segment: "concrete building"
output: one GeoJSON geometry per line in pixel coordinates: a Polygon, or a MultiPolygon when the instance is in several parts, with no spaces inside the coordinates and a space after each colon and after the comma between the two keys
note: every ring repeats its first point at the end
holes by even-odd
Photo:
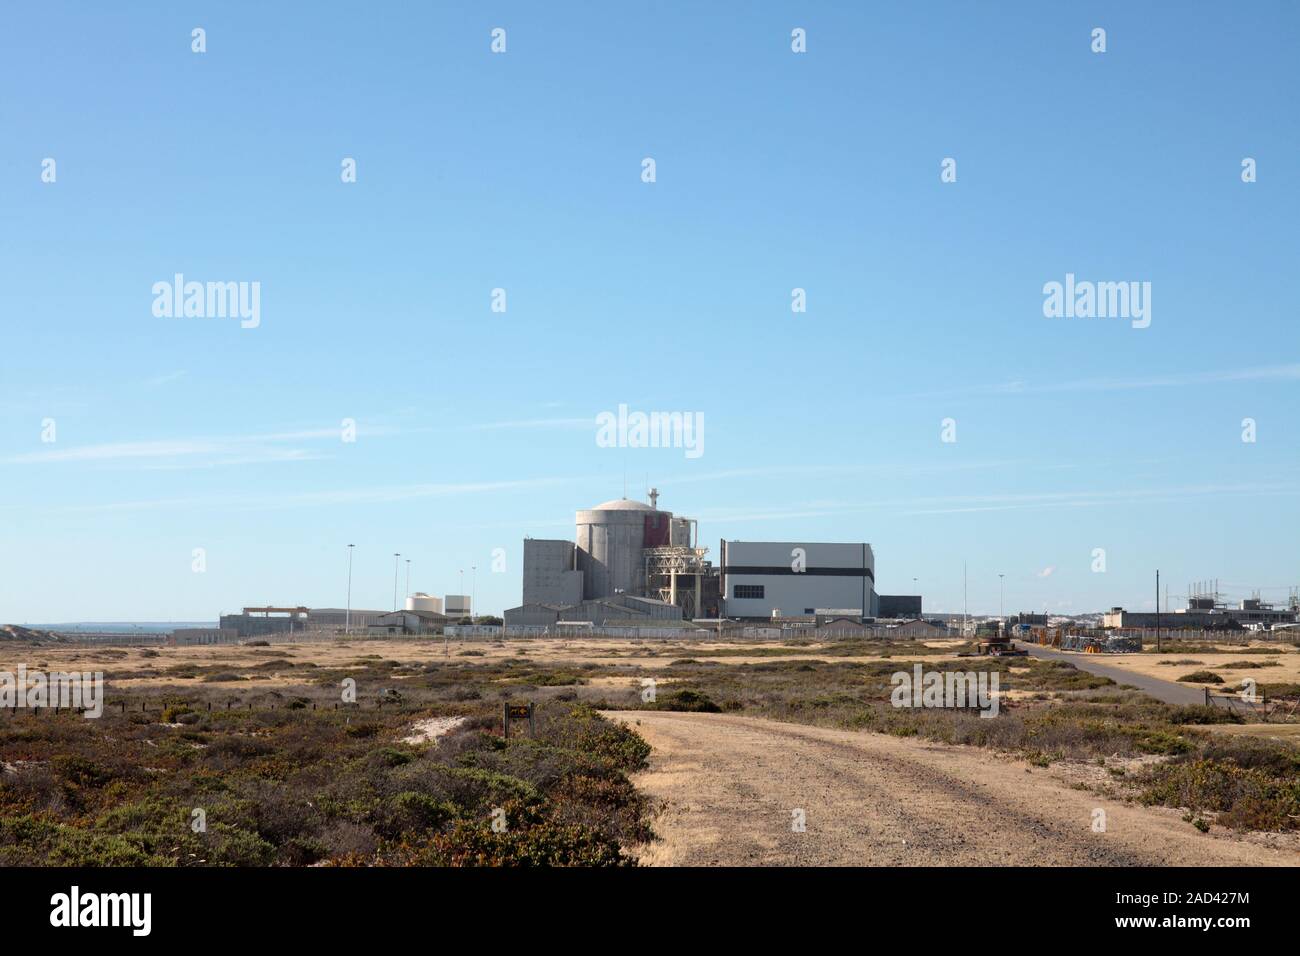
{"type": "Polygon", "coordinates": [[[353,632],[364,632],[369,624],[390,612],[372,609],[344,608],[315,608],[299,607],[287,608],[267,607],[251,608],[244,608],[241,614],[220,615],[220,628],[234,631],[239,638],[245,638],[310,631],[320,632],[343,631],[349,618],[353,632]]]}
{"type": "Polygon", "coordinates": [[[471,596],[449,594],[444,596],[444,614],[453,621],[472,616],[471,596]]]}
{"type": "Polygon", "coordinates": [[[677,606],[685,617],[718,614],[721,606],[717,576],[704,557],[708,549],[696,547],[696,520],[657,508],[658,490],[650,489],[649,504],[625,498],[608,501],[575,513],[575,542],[556,539],[524,539],[522,605],[515,612],[534,605],[571,606],[621,595],[634,595],[677,606]]]}
{"type": "Polygon", "coordinates": [[[1006,625],[1009,627],[1015,626],[1036,627],[1044,627],[1049,626],[1050,622],[1049,614],[1044,613],[1026,612],[1022,612],[1006,618],[1006,625]]]}
{"type": "Polygon", "coordinates": [[[575,542],[553,539],[524,540],[522,604],[505,612],[506,623],[546,625],[557,614],[593,602],[632,596],[676,608],[683,619],[745,618],[752,619],[825,617],[872,618],[887,612],[890,617],[912,619],[922,617],[921,597],[912,595],[878,596],[875,589],[874,556],[869,543],[723,542],[720,568],[705,560],[707,549],[697,546],[697,521],[657,508],[658,492],[651,488],[648,503],[623,498],[609,501],[575,513],[575,542]]]}
{"type": "Polygon", "coordinates": [[[876,617],[892,619],[916,619],[922,617],[922,599],[920,595],[879,595],[876,617]]]}
{"type": "Polygon", "coordinates": [[[573,542],[560,539],[539,539],[525,538],[523,552],[523,604],[548,604],[571,605],[583,601],[583,572],[577,569],[577,550],[573,542]]]}
{"type": "Polygon", "coordinates": [[[173,646],[185,646],[231,644],[239,643],[240,635],[236,630],[229,628],[179,628],[172,631],[167,643],[173,646]]]}
{"type": "Polygon", "coordinates": [[[591,509],[578,511],[576,517],[576,565],[582,575],[584,599],[592,599],[620,593],[641,593],[645,587],[643,550],[647,547],[670,545],[672,513],[660,511],[652,505],[624,498],[606,502],[591,509]]]}
{"type": "Polygon", "coordinates": [[[363,632],[368,625],[390,611],[352,608],[350,612],[345,608],[313,608],[308,611],[307,619],[311,629],[321,631],[344,630],[349,620],[353,632],[363,632]]]}
{"type": "Polygon", "coordinates": [[[292,607],[265,606],[267,607],[244,607],[241,614],[221,615],[219,619],[219,629],[235,631],[239,637],[253,637],[271,634],[289,633],[308,629],[308,608],[302,606],[292,607]]]}
{"type": "Polygon", "coordinates": [[[400,610],[383,614],[368,623],[365,629],[368,635],[410,636],[431,635],[440,633],[448,620],[446,616],[437,612],[420,610],[400,610]]]}
{"type": "Polygon", "coordinates": [[[886,636],[900,638],[904,637],[941,638],[950,636],[948,629],[924,620],[917,619],[904,621],[896,625],[888,626],[885,631],[886,636]]]}
{"type": "Polygon", "coordinates": [[[550,627],[557,623],[561,615],[569,605],[531,602],[514,608],[506,609],[503,613],[503,620],[506,627],[550,627]]]}
{"type": "Polygon", "coordinates": [[[587,622],[594,625],[655,624],[670,624],[683,621],[681,608],[655,599],[625,594],[599,599],[585,600],[571,605],[540,603],[529,603],[504,611],[504,622],[507,627],[522,626],[540,626],[551,627],[563,622],[587,622]]]}
{"type": "Polygon", "coordinates": [[[723,541],[721,547],[721,569],[723,601],[727,617],[747,619],[814,616],[818,608],[854,609],[860,616],[875,617],[877,612],[874,572],[874,555],[868,543],[760,542],[723,541]]]}
{"type": "MultiPolygon", "coordinates": [[[[1235,608],[1219,605],[1208,608],[1184,608],[1158,614],[1159,627],[1171,629],[1216,629],[1267,628],[1300,622],[1300,615],[1295,611],[1264,604],[1256,599],[1246,599],[1235,608]]],[[[1102,627],[1123,629],[1134,628],[1155,628],[1157,624],[1157,612],[1133,612],[1116,606],[1104,614],[1102,627]]]]}

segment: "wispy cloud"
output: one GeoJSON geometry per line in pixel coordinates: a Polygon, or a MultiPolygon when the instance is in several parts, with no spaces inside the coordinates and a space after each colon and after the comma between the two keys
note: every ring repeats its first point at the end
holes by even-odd
{"type": "MultiPolygon", "coordinates": [[[[232,436],[200,437],[156,440],[112,442],[66,447],[54,444],[3,459],[3,464],[34,465],[68,463],[134,463],[139,467],[206,467],[218,464],[249,464],[264,461],[298,461],[325,457],[298,447],[285,449],[283,445],[327,441],[340,442],[342,433],[338,427],[232,436]]],[[[394,432],[390,427],[358,428],[358,436],[372,437],[394,432]]]]}
{"type": "Polygon", "coordinates": [[[1300,494],[1300,486],[1293,482],[1248,482],[1244,483],[1131,488],[1109,491],[1069,491],[1061,492],[937,497],[917,500],[911,508],[901,513],[909,515],[917,515],[1071,507],[1171,502],[1211,497],[1228,497],[1300,494]]]}
{"type": "Polygon", "coordinates": [[[956,471],[1020,468],[1049,468],[1058,469],[1076,467],[1073,463],[1047,462],[1040,459],[964,461],[950,462],[916,463],[899,459],[865,464],[836,465],[832,464],[782,464],[699,472],[689,472],[666,476],[657,483],[663,489],[679,484],[713,482],[749,478],[771,478],[782,477],[827,478],[870,474],[895,475],[947,474],[956,471]]]}
{"type": "Polygon", "coordinates": [[[1041,509],[1159,503],[1218,497],[1244,497],[1300,494],[1300,486],[1294,482],[1249,482],[1243,483],[1134,488],[1109,491],[1034,492],[1006,494],[912,497],[859,501],[810,501],[769,508],[705,510],[691,516],[705,520],[723,522],[755,522],[843,516],[886,510],[913,516],[1041,509]]]}
{"type": "Polygon", "coordinates": [[[517,429],[526,430],[579,428],[595,428],[595,415],[581,418],[575,417],[524,419],[462,425],[462,430],[479,431],[517,429]]]}
{"type": "Polygon", "coordinates": [[[454,497],[495,492],[523,491],[552,486],[568,486],[582,479],[567,476],[493,481],[446,483],[427,483],[326,490],[278,495],[248,496],[215,496],[147,499],[97,504],[71,505],[56,509],[63,512],[82,513],[161,510],[166,509],[201,508],[209,510],[255,511],[310,507],[396,503],[419,499],[454,497]]]}
{"type": "Polygon", "coordinates": [[[924,393],[916,397],[932,397],[962,394],[1011,395],[1080,392],[1105,392],[1186,387],[1241,382],[1300,381],[1300,363],[1226,370],[1216,370],[1127,378],[1095,378],[1056,382],[1038,382],[1019,380],[924,393]]]}
{"type": "Polygon", "coordinates": [[[151,387],[158,387],[178,380],[186,376],[186,371],[182,370],[178,370],[172,372],[161,374],[151,378],[145,381],[145,385],[151,387]]]}

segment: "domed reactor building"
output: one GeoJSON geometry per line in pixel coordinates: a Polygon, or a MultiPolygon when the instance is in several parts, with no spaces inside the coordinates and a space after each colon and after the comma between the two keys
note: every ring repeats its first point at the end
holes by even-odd
{"type": "Polygon", "coordinates": [[[718,616],[721,604],[716,573],[704,558],[708,549],[696,547],[697,522],[657,508],[658,491],[651,489],[648,503],[622,498],[577,511],[575,541],[525,538],[523,558],[523,606],[507,611],[507,622],[547,624],[562,615],[564,620],[591,620],[595,622],[662,620],[718,616]]]}

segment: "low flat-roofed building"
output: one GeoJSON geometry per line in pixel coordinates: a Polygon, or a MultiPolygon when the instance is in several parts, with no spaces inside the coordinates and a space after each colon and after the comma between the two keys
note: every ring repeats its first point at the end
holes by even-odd
{"type": "Polygon", "coordinates": [[[363,631],[373,621],[390,612],[382,610],[354,608],[350,610],[343,608],[311,608],[308,612],[307,619],[312,629],[321,631],[342,630],[350,624],[352,630],[363,631]]]}
{"type": "Polygon", "coordinates": [[[885,633],[887,637],[928,637],[939,638],[951,636],[946,628],[938,626],[922,619],[916,619],[906,621],[887,627],[885,633]]]}
{"type": "Polygon", "coordinates": [[[922,597],[918,595],[890,595],[880,594],[878,598],[878,608],[875,616],[880,618],[901,619],[918,619],[922,617],[922,597]]]}
{"type": "Polygon", "coordinates": [[[414,636],[440,634],[448,619],[445,615],[430,611],[414,610],[400,610],[383,614],[366,625],[366,634],[373,635],[414,636]]]}
{"type": "Polygon", "coordinates": [[[168,643],[174,646],[184,646],[230,644],[238,643],[240,636],[236,630],[229,628],[180,628],[172,631],[168,643]]]}
{"type": "Polygon", "coordinates": [[[506,610],[502,617],[507,626],[528,625],[552,626],[560,622],[589,622],[595,625],[608,624],[617,620],[621,624],[670,624],[683,620],[681,608],[663,601],[632,595],[620,594],[601,599],[593,599],[570,605],[539,603],[526,604],[506,610]]]}

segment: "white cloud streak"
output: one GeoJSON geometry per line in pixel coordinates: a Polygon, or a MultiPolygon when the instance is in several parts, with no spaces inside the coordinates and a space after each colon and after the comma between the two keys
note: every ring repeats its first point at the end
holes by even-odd
{"type": "Polygon", "coordinates": [[[1283,382],[1300,380],[1300,363],[1255,367],[1229,370],[1218,370],[1118,379],[1093,378],[1070,381],[1036,383],[1020,380],[924,393],[914,397],[931,397],[955,395],[1012,395],[1081,392],[1110,392],[1164,388],[1173,388],[1244,382],[1283,382]]]}

